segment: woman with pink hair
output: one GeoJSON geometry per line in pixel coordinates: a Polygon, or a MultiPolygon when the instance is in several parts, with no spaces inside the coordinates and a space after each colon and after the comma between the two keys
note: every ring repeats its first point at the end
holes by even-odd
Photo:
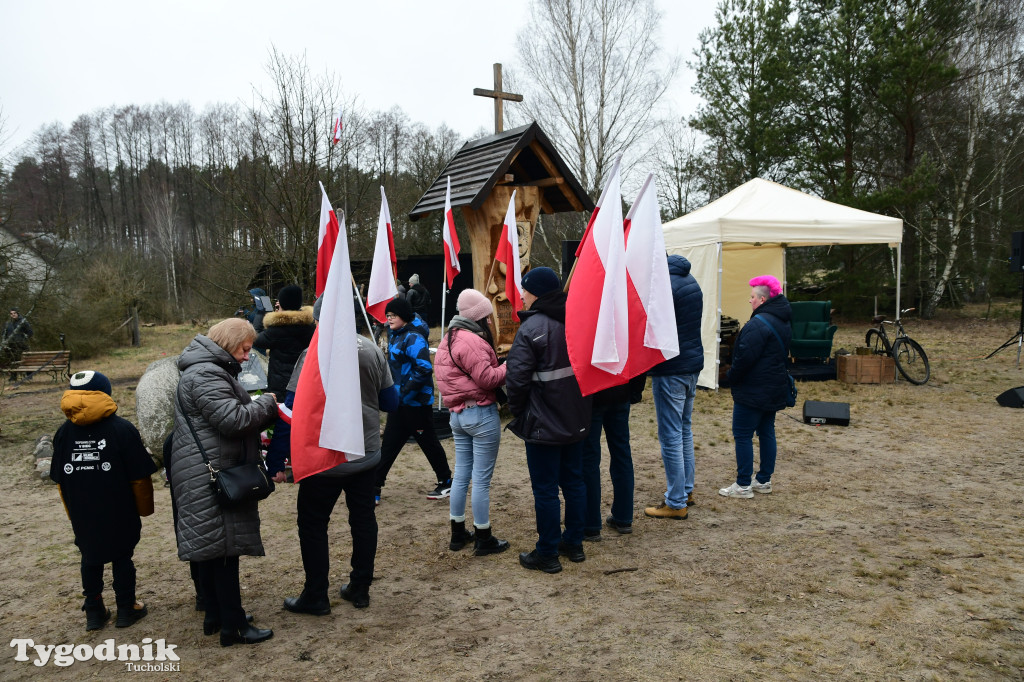
{"type": "Polygon", "coordinates": [[[754,492],[767,494],[772,492],[771,478],[774,472],[777,449],[775,433],[775,413],[786,407],[789,382],[787,369],[789,346],[791,338],[791,308],[776,277],[763,274],[750,280],[752,316],[739,333],[733,350],[732,363],[727,375],[734,402],[732,428],[735,444],[737,467],[736,482],[718,491],[723,497],[752,498],[754,492]],[[759,440],[760,467],[753,481],[753,436],[756,432],[759,440]]]}

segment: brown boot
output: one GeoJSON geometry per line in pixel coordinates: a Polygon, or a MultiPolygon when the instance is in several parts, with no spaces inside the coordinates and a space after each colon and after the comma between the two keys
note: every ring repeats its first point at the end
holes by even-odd
{"type": "Polygon", "coordinates": [[[654,518],[662,518],[679,520],[686,519],[688,514],[688,509],[684,507],[680,509],[676,509],[668,506],[666,502],[663,502],[655,507],[649,507],[645,508],[644,512],[646,516],[654,518]]]}

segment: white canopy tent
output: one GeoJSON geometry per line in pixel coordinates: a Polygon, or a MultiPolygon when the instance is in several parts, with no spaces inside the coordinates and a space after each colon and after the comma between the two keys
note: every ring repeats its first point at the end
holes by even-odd
{"type": "Polygon", "coordinates": [[[745,323],[750,317],[748,280],[754,276],[768,274],[776,276],[785,288],[785,248],[791,246],[814,246],[840,244],[886,244],[897,249],[897,317],[900,304],[900,277],[902,220],[842,206],[766,180],[753,179],[706,206],[662,225],[668,254],[680,254],[690,261],[693,274],[703,290],[702,338],[706,363],[697,383],[708,388],[718,388],[720,325],[723,314],[745,323]]]}

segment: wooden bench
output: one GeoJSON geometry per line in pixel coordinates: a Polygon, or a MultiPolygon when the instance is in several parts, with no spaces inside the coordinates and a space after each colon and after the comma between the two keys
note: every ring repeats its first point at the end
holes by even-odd
{"type": "Polygon", "coordinates": [[[50,374],[55,382],[63,378],[66,381],[70,381],[71,373],[70,369],[71,355],[70,350],[65,349],[57,351],[23,351],[20,361],[10,367],[1,371],[13,374],[24,374],[26,380],[38,372],[46,372],[50,374]]]}

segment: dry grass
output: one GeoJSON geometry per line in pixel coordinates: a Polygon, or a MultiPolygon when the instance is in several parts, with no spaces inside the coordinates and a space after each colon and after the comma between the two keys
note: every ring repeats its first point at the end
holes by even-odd
{"type": "MultiPolygon", "coordinates": [[[[425,500],[431,471],[416,448],[406,448],[395,467],[379,511],[380,539],[371,608],[357,612],[334,595],[334,615],[316,620],[281,611],[281,600],[301,590],[302,576],[294,523],[295,487],[284,487],[261,506],[267,557],[242,559],[243,599],[262,625],[275,627],[275,639],[258,647],[223,649],[201,633],[185,565],[176,562],[167,491],[157,489],[158,514],[146,520],[137,556],[140,591],[153,613],[133,629],[86,634],[79,606],[77,554],[53,488],[32,480],[30,455],[33,439],[58,427],[60,388],[39,380],[1,396],[0,460],[7,474],[0,483],[5,580],[0,588],[0,623],[4,635],[51,643],[160,638],[178,644],[186,679],[233,678],[252,670],[280,679],[617,680],[818,679],[1020,679],[1024,674],[1024,588],[1022,584],[1024,481],[1019,474],[1021,413],[997,406],[995,395],[1024,381],[1012,349],[982,360],[1015,330],[1018,308],[1013,304],[994,306],[987,321],[982,307],[931,321],[908,320],[908,331],[928,350],[934,373],[929,385],[852,386],[830,382],[801,384],[801,398],[850,402],[850,427],[804,426],[792,409],[777,419],[780,450],[774,494],[749,500],[724,499],[715,492],[734,477],[729,394],[700,392],[694,412],[698,503],[685,522],[646,520],[641,508],[656,501],[665,487],[649,398],[632,414],[637,517],[630,537],[606,531],[602,543],[587,545],[588,560],[553,577],[520,569],[515,552],[529,550],[534,540],[532,500],[522,443],[506,434],[491,493],[495,533],[512,541],[513,551],[486,559],[447,552],[447,505],[425,500]]],[[[149,361],[179,352],[195,329],[147,328],[144,348],[119,351],[92,364],[112,376],[124,416],[134,413],[133,385],[149,361]]],[[[331,528],[333,588],[346,580],[349,543],[342,505],[331,528]]],[[[11,649],[0,661],[0,677],[25,679],[58,674],[14,661],[11,649]]],[[[862,344],[866,321],[841,322],[836,347],[862,344]]],[[[116,663],[75,663],[75,676],[113,677],[116,663]]]]}

